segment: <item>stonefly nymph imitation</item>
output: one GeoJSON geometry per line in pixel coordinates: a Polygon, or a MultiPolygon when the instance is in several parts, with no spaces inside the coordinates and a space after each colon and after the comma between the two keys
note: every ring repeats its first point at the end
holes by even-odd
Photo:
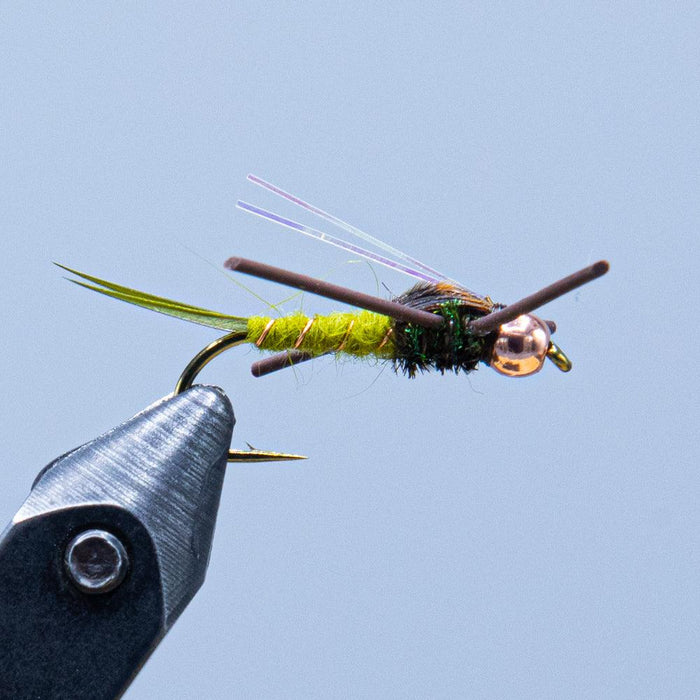
{"type": "MultiPolygon", "coordinates": [[[[60,265],[59,266],[85,281],[73,280],[76,284],[137,306],[228,332],[205,348],[187,365],[176,386],[176,394],[189,388],[202,368],[214,357],[234,345],[250,343],[261,349],[278,353],[253,364],[250,370],[258,377],[328,353],[387,360],[410,377],[427,370],[470,372],[481,362],[507,376],[522,377],[539,372],[547,358],[561,371],[568,372],[573,367],[567,355],[550,339],[557,325],[529,313],[550,301],[608,272],[609,264],[601,260],[507,306],[473,292],[443,274],[370,235],[252,174],[247,180],[295,204],[383,252],[379,254],[245,202],[236,202],[240,209],[418,279],[414,287],[390,301],[344,288],[314,278],[238,257],[227,259],[224,267],[346,303],[363,310],[310,317],[297,313],[281,318],[231,316],[124,287],[60,265]]],[[[229,461],[273,461],[300,458],[296,456],[256,450],[230,451],[229,461]]]]}

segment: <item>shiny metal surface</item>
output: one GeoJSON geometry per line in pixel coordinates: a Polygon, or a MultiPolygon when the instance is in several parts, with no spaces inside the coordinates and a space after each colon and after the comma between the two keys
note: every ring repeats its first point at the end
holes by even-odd
{"type": "Polygon", "coordinates": [[[89,529],[74,537],[67,546],[64,558],[66,569],[71,579],[78,588],[85,593],[96,594],[106,593],[115,589],[125,578],[129,563],[127,552],[118,537],[103,529],[89,529]]]}
{"type": "Polygon", "coordinates": [[[38,477],[29,496],[14,518],[14,524],[60,508],[90,504],[111,504],[126,508],[141,521],[152,536],[161,569],[166,624],[170,624],[186,605],[203,581],[208,559],[234,421],[231,404],[219,388],[197,386],[180,395],[160,400],[117,428],[55,460],[38,477]]]}
{"type": "Polygon", "coordinates": [[[499,372],[508,376],[527,376],[540,370],[545,360],[550,343],[550,334],[549,329],[545,322],[530,314],[525,314],[500,326],[498,336],[494,344],[491,357],[491,366],[499,372]]]}
{"type": "Polygon", "coordinates": [[[58,458],[39,474],[26,501],[0,537],[0,698],[43,698],[79,700],[112,700],[121,694],[200,587],[206,572],[234,420],[230,402],[219,388],[196,386],[179,395],[166,397],[108,433],[58,458]],[[98,596],[85,582],[75,585],[83,575],[94,576],[102,588],[98,596]],[[106,591],[104,574],[117,573],[117,585],[106,591]],[[123,548],[127,563],[115,542],[123,548]]]}
{"type": "Polygon", "coordinates": [[[555,343],[550,341],[547,356],[555,365],[559,369],[563,372],[569,372],[572,368],[572,362],[568,357],[555,343]]]}

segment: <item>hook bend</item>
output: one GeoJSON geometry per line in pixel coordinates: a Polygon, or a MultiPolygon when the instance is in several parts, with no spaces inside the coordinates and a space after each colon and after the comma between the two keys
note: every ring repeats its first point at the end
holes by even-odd
{"type": "MultiPolygon", "coordinates": [[[[188,364],[179,378],[174,391],[175,395],[182,393],[193,386],[194,381],[203,368],[214,358],[226,350],[246,341],[248,332],[242,331],[235,331],[219,338],[202,349],[188,364]]],[[[239,450],[229,450],[227,460],[229,462],[261,462],[306,459],[305,456],[252,449],[243,451],[239,450]]]]}

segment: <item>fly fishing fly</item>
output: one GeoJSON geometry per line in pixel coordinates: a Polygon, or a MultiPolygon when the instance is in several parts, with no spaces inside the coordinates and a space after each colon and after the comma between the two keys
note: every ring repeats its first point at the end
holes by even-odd
{"type": "MultiPolygon", "coordinates": [[[[413,277],[417,282],[409,291],[389,301],[276,267],[238,257],[228,259],[224,267],[349,304],[363,310],[307,317],[299,312],[283,318],[255,316],[247,318],[220,313],[124,287],[61,265],[59,266],[81,279],[70,281],[127,303],[228,332],[196,355],[178,380],[176,393],[188,389],[205,364],[228,348],[245,342],[278,354],[253,363],[252,372],[257,377],[329,353],[386,360],[410,377],[427,370],[471,372],[482,362],[505,376],[524,377],[538,372],[548,358],[561,371],[568,372],[572,366],[566,354],[550,339],[557,326],[530,313],[542,305],[608,272],[609,264],[602,260],[566,277],[506,307],[472,291],[412,257],[257,176],[249,175],[248,180],[346,232],[382,252],[379,253],[240,200],[236,206],[244,211],[413,277]]],[[[258,451],[230,452],[229,461],[257,461],[293,458],[297,456],[258,451]]]]}

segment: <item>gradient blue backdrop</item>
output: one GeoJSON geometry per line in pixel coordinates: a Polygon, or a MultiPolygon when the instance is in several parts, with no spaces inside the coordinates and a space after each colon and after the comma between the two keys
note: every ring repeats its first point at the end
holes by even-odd
{"type": "MultiPolygon", "coordinates": [[[[0,8],[0,202],[3,389],[0,515],[5,523],[19,507],[37,471],[50,459],[104,431],[170,391],[184,364],[216,333],[113,302],[70,286],[50,263],[54,259],[115,281],[240,315],[264,312],[264,304],[217,271],[225,258],[238,253],[372,292],[402,291],[410,281],[249,217],[233,208],[238,196],[296,214],[244,181],[249,170],[270,179],[454,276],[469,286],[505,303],[603,256],[612,262],[609,276],[550,305],[545,314],[559,322],[557,340],[573,359],[574,372],[563,376],[550,365],[529,380],[508,380],[484,368],[472,376],[426,376],[410,381],[371,365],[322,359],[303,369],[255,381],[246,369],[256,354],[243,348],[218,359],[202,377],[227,389],[238,416],[234,442],[311,455],[301,464],[234,467],[226,479],[208,581],[126,694],[135,698],[227,698],[698,697],[700,636],[698,474],[698,295],[700,16],[697,3],[386,3],[1,3],[0,8]]],[[[266,301],[277,302],[289,293],[279,286],[245,280],[266,301]]],[[[330,306],[308,296],[289,305],[324,311],[330,306]]]]}

